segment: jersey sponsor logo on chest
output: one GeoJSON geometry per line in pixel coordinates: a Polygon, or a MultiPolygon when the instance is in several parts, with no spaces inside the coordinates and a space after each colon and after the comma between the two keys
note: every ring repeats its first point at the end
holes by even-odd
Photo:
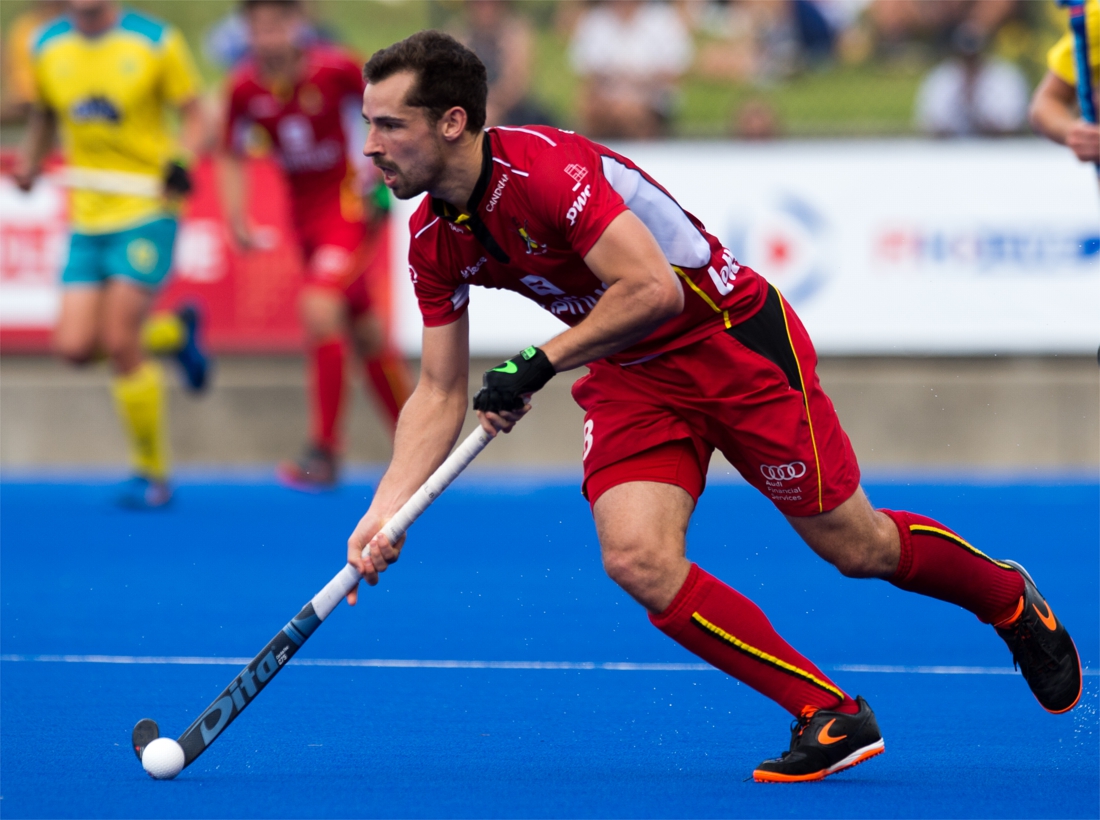
{"type": "Polygon", "coordinates": [[[476,275],[481,268],[487,261],[487,257],[481,256],[474,264],[463,268],[460,272],[464,280],[465,279],[475,275],[476,275]]]}
{"type": "Polygon", "coordinates": [[[590,185],[586,185],[577,198],[575,199],[567,213],[566,216],[571,226],[575,225],[576,220],[586,205],[590,197],[591,193],[590,185]]]}
{"type": "Polygon", "coordinates": [[[524,240],[527,255],[542,255],[548,252],[548,245],[540,243],[529,234],[527,219],[521,226],[517,220],[513,218],[513,222],[519,235],[524,240]]]}
{"type": "Polygon", "coordinates": [[[519,280],[539,296],[551,296],[558,297],[551,304],[543,306],[555,315],[584,315],[591,311],[606,290],[606,286],[602,285],[589,296],[579,296],[567,295],[564,291],[542,276],[532,274],[523,277],[519,280]]]}
{"type": "Polygon", "coordinates": [[[575,191],[578,189],[583,179],[588,173],[587,168],[581,165],[575,163],[571,163],[564,168],[565,173],[575,180],[575,184],[571,190],[575,191]]]}
{"type": "Polygon", "coordinates": [[[253,97],[249,100],[248,107],[251,116],[259,118],[265,118],[274,117],[278,115],[282,109],[282,105],[272,96],[268,94],[253,97]]]}
{"type": "Polygon", "coordinates": [[[335,141],[327,138],[316,142],[313,127],[308,118],[298,114],[291,114],[279,120],[277,128],[279,139],[280,155],[284,168],[291,173],[300,172],[328,170],[346,161],[344,157],[344,147],[335,141]]]}
{"type": "Polygon", "coordinates": [[[719,293],[726,296],[733,290],[737,272],[740,270],[740,266],[736,263],[732,254],[729,250],[723,248],[722,252],[724,264],[720,271],[713,266],[708,267],[708,273],[719,293]]]}
{"type": "Polygon", "coordinates": [[[490,200],[485,209],[488,213],[494,211],[501,197],[503,191],[509,180],[508,173],[503,173],[491,196],[490,200]]]}
{"type": "Polygon", "coordinates": [[[104,96],[90,96],[75,103],[70,110],[70,114],[73,121],[82,123],[98,121],[116,124],[120,122],[122,117],[120,110],[111,100],[104,96]]]}
{"type": "Polygon", "coordinates": [[[547,308],[553,315],[560,316],[565,314],[574,315],[585,315],[594,309],[599,299],[607,289],[607,285],[602,285],[589,296],[575,296],[565,295],[557,299],[547,308]]]}

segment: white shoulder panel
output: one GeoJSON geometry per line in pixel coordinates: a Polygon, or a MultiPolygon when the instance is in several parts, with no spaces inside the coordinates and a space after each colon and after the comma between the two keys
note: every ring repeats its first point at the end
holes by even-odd
{"type": "Polygon", "coordinates": [[[620,194],[628,208],[642,221],[654,236],[670,264],[685,268],[702,268],[709,264],[711,257],[711,249],[706,238],[691,221],[681,207],[663,191],[651,183],[639,172],[626,166],[609,156],[602,156],[603,172],[615,191],[620,194]]]}

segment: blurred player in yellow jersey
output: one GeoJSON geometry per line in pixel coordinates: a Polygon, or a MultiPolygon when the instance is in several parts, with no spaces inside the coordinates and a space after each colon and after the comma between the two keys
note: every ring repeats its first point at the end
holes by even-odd
{"type": "Polygon", "coordinates": [[[109,0],[72,0],[69,14],[45,25],[36,35],[32,51],[36,101],[14,175],[20,187],[29,191],[59,130],[67,164],[72,230],[68,261],[62,274],[63,296],[55,337],[56,352],[75,364],[90,362],[102,351],[109,357],[115,373],[113,390],[119,414],[130,441],[134,476],[125,487],[119,501],[130,508],[156,508],[169,502],[165,383],[158,362],[146,357],[146,351],[175,353],[191,389],[202,389],[206,380],[206,360],[196,346],[195,313],[161,314],[147,322],[154,298],[169,273],[177,224],[176,209],[191,186],[186,159],[203,145],[208,133],[198,98],[199,82],[189,51],[178,29],[147,16],[123,9],[109,0]],[[173,108],[180,112],[181,130],[179,145],[171,135],[168,115],[173,108]]]}
{"type": "MultiPolygon", "coordinates": [[[[1031,100],[1030,119],[1035,129],[1050,139],[1071,149],[1081,162],[1100,162],[1100,128],[1094,123],[1087,122],[1082,118],[1077,101],[1077,78],[1073,33],[1068,31],[1048,53],[1048,71],[1031,100]]],[[[1085,0],[1085,15],[1089,60],[1094,94],[1100,87],[1100,0],[1085,0]]]]}

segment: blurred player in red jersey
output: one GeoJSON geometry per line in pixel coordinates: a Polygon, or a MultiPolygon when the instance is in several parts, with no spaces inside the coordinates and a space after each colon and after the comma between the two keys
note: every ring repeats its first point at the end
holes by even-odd
{"type": "MultiPolygon", "coordinates": [[[[445,34],[424,31],[375,54],[367,64],[363,111],[370,128],[365,148],[398,198],[427,195],[410,221],[410,271],[424,320],[421,376],[398,425],[393,458],[368,510],[349,539],[347,556],[371,585],[401,551],[378,530],[444,459],[464,423],[468,381],[469,287],[477,285],[521,292],[570,326],[543,346],[529,348],[486,373],[473,405],[489,433],[508,432],[530,408],[529,398],[559,372],[586,365],[590,371],[573,386],[573,395],[586,412],[583,434],[584,492],[592,506],[606,572],[647,610],[652,624],[685,648],[782,705],[796,717],[788,751],[755,767],[755,780],[774,782],[817,780],[866,760],[885,749],[875,717],[865,699],[854,698],[781,637],[754,603],[686,558],[686,533],[714,449],[719,449],[751,484],[765,494],[815,552],[850,577],[874,578],[966,608],[1003,637],[1041,706],[1054,713],[1071,710],[1081,694],[1081,665],[1071,638],[1020,565],[989,557],[939,522],[913,513],[874,509],[861,489],[856,456],[815,373],[816,355],[804,327],[778,291],[734,256],[663,188],[628,158],[574,133],[541,126],[485,129],[486,73],[477,57],[445,34]]],[[[481,539],[505,547],[523,539],[522,515],[503,512],[486,529],[481,539]]]]}
{"type": "Polygon", "coordinates": [[[365,362],[365,373],[390,423],[395,426],[411,382],[403,359],[390,345],[378,316],[371,308],[371,272],[385,270],[387,259],[377,251],[389,195],[361,153],[362,125],[360,107],[364,84],[359,63],[334,46],[308,42],[308,28],[299,3],[294,0],[248,0],[244,2],[251,40],[251,54],[231,75],[220,182],[227,220],[237,242],[246,250],[256,243],[245,214],[247,197],[243,157],[253,140],[267,141],[274,149],[290,186],[293,222],[306,259],[306,281],[300,304],[311,356],[312,426],[311,442],[301,460],[280,465],[280,477],[293,486],[306,489],[330,486],[336,482],[339,433],[345,378],[345,338],[365,362]]]}

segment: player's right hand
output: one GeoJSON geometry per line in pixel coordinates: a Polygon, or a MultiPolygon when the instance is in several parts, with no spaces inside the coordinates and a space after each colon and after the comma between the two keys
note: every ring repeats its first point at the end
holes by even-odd
{"type": "Polygon", "coordinates": [[[166,164],[164,171],[164,188],[167,195],[173,197],[182,197],[192,193],[193,185],[189,169],[179,160],[172,160],[166,164]]]}
{"type": "Polygon", "coordinates": [[[482,428],[494,438],[499,433],[510,433],[521,418],[531,410],[530,397],[526,397],[524,407],[514,411],[501,411],[497,413],[481,411],[477,411],[478,420],[482,428]]]}
{"type": "Polygon", "coordinates": [[[1081,162],[1100,162],[1100,126],[1079,119],[1071,128],[1066,137],[1066,144],[1074,153],[1081,162]]]}
{"type": "MultiPolygon", "coordinates": [[[[384,523],[373,511],[368,510],[358,524],[348,540],[348,552],[347,561],[357,569],[369,585],[373,586],[378,583],[380,573],[397,561],[405,540],[404,534],[394,546],[380,529],[384,523]],[[367,556],[363,556],[364,548],[368,547],[367,556]]],[[[353,589],[347,597],[348,603],[353,606],[357,601],[357,589],[353,589]]]]}
{"type": "Polygon", "coordinates": [[[242,252],[248,252],[255,248],[257,244],[246,218],[241,218],[230,218],[228,221],[228,226],[234,242],[242,252]]]}
{"type": "Polygon", "coordinates": [[[22,167],[16,167],[12,174],[13,180],[17,188],[26,194],[31,191],[39,174],[36,170],[22,167]]]}

